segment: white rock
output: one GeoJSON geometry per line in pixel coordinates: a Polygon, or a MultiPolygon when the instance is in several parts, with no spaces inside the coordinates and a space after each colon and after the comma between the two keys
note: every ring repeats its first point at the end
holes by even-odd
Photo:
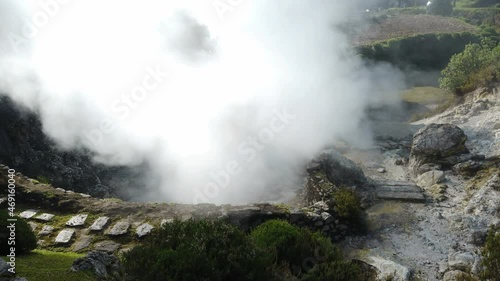
{"type": "Polygon", "coordinates": [[[445,180],[445,176],[443,171],[435,170],[431,170],[420,175],[417,179],[416,184],[420,187],[424,189],[429,189],[432,185],[443,182],[445,180]]]}
{"type": "Polygon", "coordinates": [[[137,226],[136,233],[136,235],[140,238],[148,234],[152,231],[154,227],[151,225],[147,223],[143,223],[145,224],[141,224],[138,228],[137,226]]]}
{"type": "Polygon", "coordinates": [[[130,226],[130,223],[127,221],[119,221],[105,234],[113,236],[121,235],[125,234],[130,226]]]}
{"type": "Polygon", "coordinates": [[[85,222],[88,216],[88,214],[81,214],[74,216],[69,220],[66,223],[67,226],[80,226],[84,225],[85,222]]]}
{"type": "Polygon", "coordinates": [[[48,235],[52,233],[54,229],[53,227],[48,225],[44,225],[41,230],[38,234],[42,236],[44,235],[48,235]]]}
{"type": "Polygon", "coordinates": [[[32,222],[28,222],[28,223],[30,226],[33,232],[34,231],[37,229],[38,225],[37,223],[32,222]]]}
{"type": "Polygon", "coordinates": [[[376,268],[378,272],[377,276],[379,280],[385,280],[390,277],[394,277],[393,281],[409,281],[411,273],[410,269],[393,261],[387,260],[378,256],[368,256],[365,261],[376,268]]]}
{"type": "Polygon", "coordinates": [[[35,219],[45,221],[47,222],[51,220],[54,216],[53,214],[45,213],[42,214],[34,218],[35,219]]]}
{"type": "Polygon", "coordinates": [[[24,219],[29,219],[33,217],[35,214],[36,216],[37,211],[35,210],[27,210],[22,212],[19,214],[19,218],[20,217],[24,219]]]}
{"type": "Polygon", "coordinates": [[[330,214],[326,212],[322,212],[321,215],[321,216],[325,221],[328,220],[331,216],[330,214]]]}
{"type": "Polygon", "coordinates": [[[55,243],[62,244],[68,243],[71,239],[75,232],[75,230],[73,229],[64,229],[58,234],[55,240],[55,243]]]}
{"type": "Polygon", "coordinates": [[[109,217],[103,216],[104,217],[100,217],[94,221],[94,222],[90,227],[89,229],[93,231],[101,231],[107,223],[109,219],[109,217]]]}

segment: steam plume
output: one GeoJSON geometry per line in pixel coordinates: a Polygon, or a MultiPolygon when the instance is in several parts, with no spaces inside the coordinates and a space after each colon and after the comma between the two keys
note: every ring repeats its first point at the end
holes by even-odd
{"type": "Polygon", "coordinates": [[[399,74],[386,65],[366,67],[352,51],[341,26],[358,13],[351,1],[301,1],[297,0],[267,1],[262,0],[242,1],[124,1],[62,0],[42,1],[33,5],[22,5],[13,0],[4,0],[0,5],[0,51],[0,90],[21,104],[40,114],[46,134],[64,149],[85,148],[95,153],[95,160],[110,165],[149,162],[159,182],[157,188],[137,195],[136,199],[161,201],[235,203],[285,199],[298,184],[304,164],[323,148],[334,140],[343,139],[358,147],[369,144],[369,129],[363,123],[365,110],[369,105],[395,103],[394,94],[401,87],[399,74]]]}

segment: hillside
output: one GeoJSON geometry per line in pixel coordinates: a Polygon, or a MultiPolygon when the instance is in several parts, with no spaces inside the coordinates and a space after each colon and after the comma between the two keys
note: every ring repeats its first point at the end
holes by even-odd
{"type": "Polygon", "coordinates": [[[383,41],[395,38],[418,35],[420,34],[443,33],[454,33],[465,32],[476,33],[480,30],[477,27],[454,18],[429,15],[406,15],[402,14],[400,15],[388,17],[384,19],[378,19],[371,24],[364,27],[359,30],[353,40],[355,45],[365,45],[380,41],[383,41]]]}

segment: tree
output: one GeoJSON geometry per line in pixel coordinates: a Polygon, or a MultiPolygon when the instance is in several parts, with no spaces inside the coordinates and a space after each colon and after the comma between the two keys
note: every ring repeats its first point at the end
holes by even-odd
{"type": "Polygon", "coordinates": [[[451,0],[433,0],[428,4],[427,9],[428,14],[437,15],[448,16],[452,14],[453,10],[453,6],[451,2],[451,0]]]}
{"type": "Polygon", "coordinates": [[[450,90],[457,94],[461,95],[473,90],[478,87],[483,86],[487,86],[492,82],[498,81],[500,77],[500,46],[496,46],[496,42],[492,40],[484,39],[481,44],[469,44],[462,53],[456,54],[451,58],[449,63],[445,69],[441,72],[442,76],[439,80],[440,86],[442,88],[450,90]]]}

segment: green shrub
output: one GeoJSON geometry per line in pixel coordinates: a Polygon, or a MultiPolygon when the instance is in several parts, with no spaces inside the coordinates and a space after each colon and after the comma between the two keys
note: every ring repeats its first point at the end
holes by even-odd
{"type": "Polygon", "coordinates": [[[482,251],[484,271],[481,277],[485,280],[493,280],[495,281],[500,280],[500,233],[497,228],[493,227],[489,230],[486,242],[482,251]]]}
{"type": "Polygon", "coordinates": [[[18,217],[9,217],[7,210],[0,210],[0,237],[2,242],[0,248],[0,254],[4,256],[10,254],[10,247],[15,247],[15,255],[24,254],[29,252],[37,247],[37,242],[36,237],[31,228],[29,224],[24,220],[18,217]],[[10,235],[10,230],[6,227],[12,223],[15,223],[15,245],[9,245],[7,241],[10,235]],[[6,220],[11,218],[14,218],[18,220],[15,222],[10,222],[6,220]]]}
{"type": "Polygon", "coordinates": [[[348,188],[340,188],[333,193],[333,208],[340,218],[347,220],[349,222],[358,223],[362,219],[363,211],[361,207],[361,200],[356,191],[348,188]]]}
{"type": "Polygon", "coordinates": [[[451,2],[451,0],[432,0],[430,4],[428,5],[427,10],[429,14],[447,16],[451,15],[453,11],[453,6],[451,2]]]}
{"type": "Polygon", "coordinates": [[[43,176],[39,176],[35,179],[37,179],[39,183],[50,185],[51,184],[49,179],[43,176]]]}
{"type": "Polygon", "coordinates": [[[305,274],[301,281],[326,281],[324,280],[333,281],[354,281],[371,280],[375,280],[372,273],[364,271],[356,264],[350,261],[334,261],[320,264],[313,268],[312,270],[305,274]]]}
{"type": "Polygon", "coordinates": [[[123,261],[125,272],[134,280],[146,280],[150,281],[159,280],[166,281],[211,280],[229,281],[238,280],[269,280],[267,266],[270,262],[265,260],[263,252],[259,250],[245,233],[233,226],[219,221],[190,221],[183,222],[177,221],[170,224],[166,224],[160,229],[154,231],[143,245],[135,247],[129,252],[124,254],[123,261]]]}
{"type": "Polygon", "coordinates": [[[496,8],[481,8],[477,9],[465,8],[456,8],[453,12],[452,16],[458,18],[462,19],[467,22],[474,25],[480,26],[485,25],[495,26],[500,26],[500,21],[498,21],[498,17],[500,14],[500,9],[496,8]]]}
{"type": "Polygon", "coordinates": [[[488,40],[483,40],[482,44],[470,44],[466,46],[465,50],[461,53],[454,55],[445,69],[441,72],[442,76],[439,80],[440,86],[442,88],[450,90],[460,95],[473,90],[478,87],[483,86],[487,86],[492,82],[497,81],[500,77],[500,46],[493,47],[495,44],[488,40]]]}
{"type": "Polygon", "coordinates": [[[340,251],[325,237],[318,233],[314,233],[306,229],[290,225],[288,222],[277,220],[270,220],[260,225],[251,232],[251,236],[257,245],[263,249],[270,255],[269,258],[273,260],[276,266],[284,264],[288,265],[293,273],[298,275],[312,267],[316,264],[331,261],[336,261],[343,260],[340,251]]]}

